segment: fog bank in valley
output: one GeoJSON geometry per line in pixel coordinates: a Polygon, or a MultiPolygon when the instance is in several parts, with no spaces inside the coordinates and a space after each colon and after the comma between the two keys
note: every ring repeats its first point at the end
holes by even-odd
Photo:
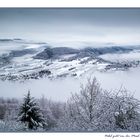
{"type": "MultiPolygon", "coordinates": [[[[0,81],[0,97],[11,98],[13,97],[18,98],[22,98],[30,89],[32,96],[33,96],[37,98],[41,98],[42,96],[43,95],[49,99],[51,99],[57,101],[66,101],[71,95],[71,93],[79,92],[80,90],[80,86],[81,84],[85,84],[89,75],[87,74],[86,76],[82,76],[79,78],[66,78],[60,79],[50,80],[46,78],[38,80],[33,80],[27,81],[23,83],[15,82],[10,82],[6,81],[4,82],[0,81]]],[[[91,75],[94,77],[95,76],[103,89],[111,90],[115,90],[120,88],[122,86],[129,90],[135,97],[140,99],[139,92],[140,94],[139,81],[140,77],[139,72],[140,69],[138,68],[136,69],[132,69],[129,71],[123,71],[109,72],[103,73],[99,72],[95,72],[91,75]]]]}

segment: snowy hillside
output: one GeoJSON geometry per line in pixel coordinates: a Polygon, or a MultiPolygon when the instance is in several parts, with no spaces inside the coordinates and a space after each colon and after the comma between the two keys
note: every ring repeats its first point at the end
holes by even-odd
{"type": "Polygon", "coordinates": [[[93,73],[96,71],[103,72],[121,70],[128,70],[133,67],[138,67],[140,64],[140,46],[114,46],[97,48],[93,46],[90,47],[86,47],[82,49],[76,49],[68,47],[59,47],[51,46],[46,43],[35,42],[31,41],[27,41],[19,39],[0,39],[0,47],[1,51],[0,56],[0,80],[10,80],[14,81],[18,80],[23,81],[29,79],[38,79],[43,77],[47,77],[51,79],[63,77],[78,77],[84,75],[88,73],[93,73]]]}

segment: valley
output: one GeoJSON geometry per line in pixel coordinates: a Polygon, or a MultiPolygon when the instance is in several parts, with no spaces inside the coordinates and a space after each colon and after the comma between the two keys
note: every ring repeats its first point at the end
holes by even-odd
{"type": "Polygon", "coordinates": [[[139,76],[140,64],[140,47],[138,46],[133,47],[127,46],[114,46],[97,48],[93,46],[80,49],[76,49],[68,47],[58,47],[52,46],[46,43],[31,42],[23,40],[5,40],[4,42],[0,40],[0,46],[3,51],[5,46],[5,51],[1,52],[0,59],[0,86],[1,96],[6,98],[11,97],[16,97],[20,98],[31,89],[32,95],[39,98],[43,95],[50,99],[61,101],[66,101],[71,94],[79,91],[81,84],[86,84],[87,78],[96,77],[103,88],[107,90],[118,89],[122,86],[126,88],[132,92],[135,96],[139,98],[139,92],[140,92],[138,82],[140,78],[139,76]],[[14,46],[9,48],[9,45],[14,46]]]}
{"type": "Polygon", "coordinates": [[[15,50],[10,48],[8,51],[0,55],[0,80],[5,81],[5,80],[14,81],[18,81],[23,82],[27,80],[34,79],[39,79],[45,77],[50,79],[54,79],[66,77],[72,77],[77,78],[84,75],[87,75],[87,73],[100,72],[124,71],[128,71],[129,69],[139,67],[140,63],[140,46],[131,47],[129,46],[116,46],[96,48],[94,46],[81,49],[77,49],[66,47],[57,47],[53,46],[51,47],[46,43],[30,43],[26,41],[20,40],[6,40],[0,44],[1,48],[3,48],[9,45],[9,41],[11,41],[11,44],[16,46],[15,50]],[[17,49],[16,49],[18,45],[20,47],[17,49]]]}

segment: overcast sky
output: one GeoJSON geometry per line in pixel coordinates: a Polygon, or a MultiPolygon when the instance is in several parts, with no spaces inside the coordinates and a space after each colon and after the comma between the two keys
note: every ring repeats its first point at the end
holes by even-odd
{"type": "Polygon", "coordinates": [[[21,38],[31,40],[43,41],[48,42],[56,43],[63,42],[63,43],[68,42],[99,43],[105,43],[128,44],[140,44],[140,9],[0,9],[0,38],[21,38]]]}

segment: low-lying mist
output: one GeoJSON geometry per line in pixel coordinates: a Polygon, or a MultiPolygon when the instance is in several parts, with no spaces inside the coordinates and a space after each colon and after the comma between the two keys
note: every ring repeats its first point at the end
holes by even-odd
{"type": "Polygon", "coordinates": [[[71,93],[79,92],[80,90],[80,85],[86,83],[87,79],[88,78],[92,76],[93,77],[95,76],[103,89],[110,90],[114,90],[118,89],[122,86],[129,90],[135,97],[140,99],[140,94],[139,96],[140,90],[139,86],[140,87],[139,83],[140,79],[140,73],[139,75],[140,68],[136,68],[138,69],[132,69],[128,71],[123,71],[107,72],[103,73],[99,72],[95,72],[89,76],[88,74],[84,76],[77,78],[70,77],[61,79],[50,80],[47,78],[42,79],[38,80],[32,80],[24,82],[25,83],[14,82],[4,81],[6,82],[0,81],[0,97],[9,98],[22,98],[28,91],[29,90],[31,91],[31,95],[37,98],[41,98],[43,96],[42,95],[49,99],[51,99],[55,101],[66,101],[71,95],[71,93]]]}

